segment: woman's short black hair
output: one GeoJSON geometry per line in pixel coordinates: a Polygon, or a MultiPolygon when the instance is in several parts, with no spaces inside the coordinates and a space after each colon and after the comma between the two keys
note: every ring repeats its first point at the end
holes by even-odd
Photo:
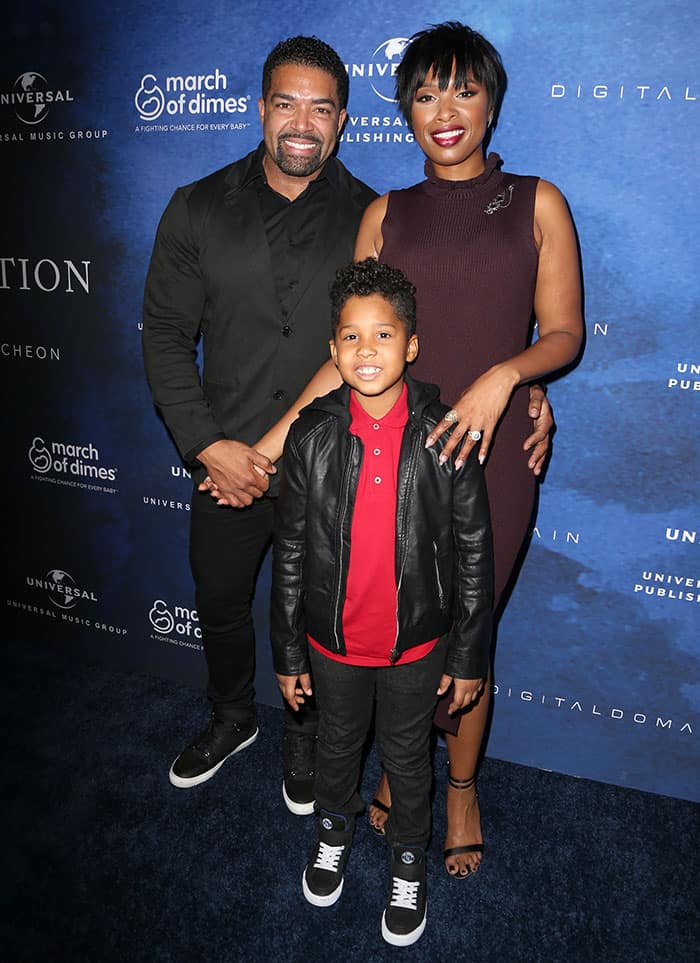
{"type": "Polygon", "coordinates": [[[486,88],[493,125],[496,121],[507,84],[507,77],[498,51],[480,34],[464,24],[450,20],[414,34],[406,47],[396,74],[396,96],[401,114],[411,127],[411,110],[416,91],[424,82],[431,69],[437,76],[439,90],[446,91],[454,70],[456,87],[465,87],[470,73],[477,82],[486,88]]]}
{"type": "Polygon", "coordinates": [[[331,311],[331,334],[335,337],[342,309],[351,297],[367,297],[376,294],[385,299],[391,306],[397,318],[405,325],[409,338],[415,333],[416,321],[416,311],[415,288],[400,269],[392,267],[385,263],[380,263],[372,256],[338,270],[330,291],[331,311]]]}
{"type": "Polygon", "coordinates": [[[331,75],[336,81],[340,110],[347,107],[349,88],[348,74],[342,61],[334,49],[324,42],[313,36],[296,36],[282,41],[275,46],[266,59],[263,67],[262,80],[262,96],[265,101],[270,89],[272,73],[275,68],[289,64],[299,65],[320,69],[331,75]]]}

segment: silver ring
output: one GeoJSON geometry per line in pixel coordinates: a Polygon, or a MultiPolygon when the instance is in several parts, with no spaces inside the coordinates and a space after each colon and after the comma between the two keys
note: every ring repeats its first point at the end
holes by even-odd
{"type": "Polygon", "coordinates": [[[444,419],[447,422],[452,424],[457,423],[459,419],[458,414],[453,408],[445,414],[444,419]]]}
{"type": "Polygon", "coordinates": [[[481,439],[482,435],[481,431],[477,430],[469,430],[468,433],[469,438],[475,442],[477,442],[481,439]]]}

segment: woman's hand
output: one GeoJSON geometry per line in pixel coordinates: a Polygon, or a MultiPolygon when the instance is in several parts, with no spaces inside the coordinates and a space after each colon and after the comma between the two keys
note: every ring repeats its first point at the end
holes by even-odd
{"type": "Polygon", "coordinates": [[[473,447],[479,442],[479,462],[484,464],[496,427],[514,389],[521,381],[516,370],[506,365],[496,365],[483,374],[466,389],[447,416],[441,420],[427,438],[426,447],[431,447],[453,423],[454,429],[439,457],[440,462],[444,464],[461,441],[465,439],[455,463],[457,469],[461,468],[473,447]],[[447,417],[456,412],[456,423],[454,417],[447,417]]]}
{"type": "Polygon", "coordinates": [[[485,679],[462,679],[444,674],[441,679],[437,693],[440,697],[447,691],[454,681],[453,697],[448,708],[448,714],[451,715],[460,710],[466,708],[479,699],[484,687],[485,679]]]}

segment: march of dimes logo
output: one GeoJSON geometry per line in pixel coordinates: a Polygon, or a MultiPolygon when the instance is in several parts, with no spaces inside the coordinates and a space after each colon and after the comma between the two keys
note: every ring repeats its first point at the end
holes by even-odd
{"type": "Polygon", "coordinates": [[[345,65],[354,91],[361,90],[364,84],[380,102],[377,111],[366,114],[350,115],[341,138],[342,143],[357,144],[361,143],[388,144],[413,142],[414,138],[406,123],[396,110],[395,89],[395,75],[405,48],[409,42],[409,37],[393,37],[384,40],[376,46],[366,61],[352,62],[345,65]]]}
{"type": "Polygon", "coordinates": [[[28,450],[28,459],[35,474],[30,476],[33,481],[48,482],[59,485],[113,494],[118,493],[118,488],[108,484],[102,484],[116,481],[118,469],[100,464],[100,451],[91,443],[84,444],[68,443],[61,441],[46,441],[42,436],[34,436],[28,450]]]}
{"type": "Polygon", "coordinates": [[[163,599],[155,599],[148,613],[149,621],[154,631],[150,637],[155,640],[193,649],[200,651],[204,649],[201,644],[201,630],[198,623],[198,615],[195,609],[177,605],[171,605],[163,599]]]}
{"type": "Polygon", "coordinates": [[[247,114],[252,95],[230,94],[228,76],[217,67],[212,73],[188,75],[167,75],[161,83],[155,73],[148,73],[143,75],[134,97],[134,104],[143,123],[136,127],[136,132],[173,132],[239,130],[250,127],[250,122],[240,116],[247,114]]]}

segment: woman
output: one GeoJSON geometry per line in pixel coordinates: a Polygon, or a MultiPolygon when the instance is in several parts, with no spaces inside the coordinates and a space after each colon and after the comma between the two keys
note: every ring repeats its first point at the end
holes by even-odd
{"type": "MultiPolygon", "coordinates": [[[[462,460],[476,443],[485,469],[494,533],[496,613],[530,529],[535,501],[535,475],[541,471],[544,447],[538,423],[530,437],[532,415],[540,410],[538,399],[528,412],[528,383],[573,362],[579,352],[582,338],[580,275],[575,233],[564,198],[551,183],[501,172],[497,154],[485,158],[484,147],[498,115],[507,80],[498,53],[486,39],[461,23],[449,22],[415,34],[397,71],[397,97],[401,111],[426,157],[426,180],[410,188],[383,195],[369,206],[359,229],[355,259],[373,256],[402,269],[416,286],[422,350],[415,365],[416,377],[439,384],[443,399],[455,405],[428,439],[433,442],[453,423],[455,428],[445,450],[446,456],[460,443],[462,460]],[[529,346],[535,317],[539,338],[529,346]],[[522,454],[532,446],[529,462],[522,454]]],[[[446,869],[460,879],[478,869],[483,848],[475,775],[488,712],[490,685],[485,679],[480,700],[457,720],[448,720],[443,699],[435,719],[445,729],[450,763],[447,797],[446,869]]],[[[328,364],[320,370],[289,414],[255,447],[274,460],[280,454],[283,437],[300,406],[338,385],[338,376],[328,364]]],[[[369,812],[372,825],[381,832],[390,806],[389,789],[383,777],[369,812]]],[[[551,424],[545,401],[544,422],[551,424]]]]}
{"type": "MultiPolygon", "coordinates": [[[[528,429],[528,396],[524,384],[572,363],[581,348],[582,330],[579,259],[573,225],[564,199],[554,186],[541,180],[502,173],[498,155],[484,156],[484,144],[496,119],[507,81],[498,53],[479,33],[452,21],[414,35],[397,70],[397,97],[401,111],[426,157],[425,182],[379,198],[366,210],[358,235],[355,258],[373,255],[403,270],[416,286],[422,343],[415,376],[440,384],[443,399],[455,405],[429,439],[434,441],[454,420],[456,424],[446,454],[460,444],[462,460],[476,444],[485,470],[494,530],[496,612],[529,531],[535,501],[535,480],[522,459],[522,440],[528,429]],[[538,327],[538,340],[528,347],[534,311],[538,327]]],[[[447,798],[446,869],[461,878],[478,869],[483,847],[474,777],[487,718],[490,686],[486,683],[479,704],[462,716],[457,734],[446,734],[450,764],[447,798]]],[[[382,808],[374,806],[369,815],[375,827],[382,822],[382,808]]],[[[385,783],[378,789],[378,801],[389,806],[385,783]]]]}

